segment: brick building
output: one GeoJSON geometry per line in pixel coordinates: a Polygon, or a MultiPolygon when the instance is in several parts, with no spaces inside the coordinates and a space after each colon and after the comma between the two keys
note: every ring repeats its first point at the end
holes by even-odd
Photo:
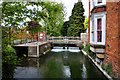
{"type": "MultiPolygon", "coordinates": [[[[33,40],[38,41],[38,40],[41,41],[45,41],[46,39],[46,32],[45,31],[39,32],[39,40],[38,37],[38,33],[34,33],[33,36],[33,38],[31,33],[29,32],[27,35],[27,31],[28,30],[24,29],[26,27],[23,27],[23,32],[19,31],[15,31],[14,29],[12,30],[13,32],[11,35],[15,37],[17,38],[15,39],[28,39],[26,38],[31,39],[32,36],[32,38],[33,40]]],[[[7,33],[8,33],[8,32],[7,31],[7,33]]]]}
{"type": "Polygon", "coordinates": [[[90,45],[90,50],[94,53],[95,59],[98,62],[104,63],[106,66],[108,63],[112,63],[113,71],[115,71],[117,75],[117,77],[120,77],[120,0],[89,0],[89,20],[90,18],[89,23],[89,34],[88,41],[90,45]]]}

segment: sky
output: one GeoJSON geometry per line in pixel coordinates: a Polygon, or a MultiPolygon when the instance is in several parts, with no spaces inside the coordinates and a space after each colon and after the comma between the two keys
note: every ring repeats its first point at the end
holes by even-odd
{"type": "MultiPolygon", "coordinates": [[[[72,10],[74,6],[74,4],[78,2],[78,0],[48,0],[50,1],[54,1],[60,3],[58,2],[62,2],[64,4],[66,13],[66,16],[64,21],[68,21],[70,16],[71,16],[72,10]]],[[[84,14],[86,18],[87,18],[89,14],[88,15],[89,11],[89,0],[81,0],[83,4],[83,6],[85,10],[84,14]]],[[[30,6],[30,8],[31,8],[31,7],[30,6]]]]}
{"type": "MultiPolygon", "coordinates": [[[[65,21],[68,21],[69,20],[69,16],[71,16],[72,10],[74,6],[74,4],[78,2],[78,0],[58,0],[61,1],[63,3],[66,8],[67,16],[66,14],[65,21]]],[[[85,11],[84,15],[87,17],[85,18],[87,18],[89,14],[88,15],[89,11],[89,0],[81,0],[83,4],[85,11]]]]}
{"type": "MultiPolygon", "coordinates": [[[[66,16],[64,21],[68,21],[70,16],[71,16],[72,10],[74,6],[74,4],[78,2],[78,0],[47,0],[50,1],[54,1],[60,3],[58,2],[62,2],[66,8],[65,10],[66,12],[66,16]]],[[[89,11],[89,0],[81,0],[83,4],[83,6],[85,10],[84,14],[86,18],[87,18],[89,14],[88,15],[89,11]]],[[[1,3],[1,0],[0,1],[1,3]]]]}

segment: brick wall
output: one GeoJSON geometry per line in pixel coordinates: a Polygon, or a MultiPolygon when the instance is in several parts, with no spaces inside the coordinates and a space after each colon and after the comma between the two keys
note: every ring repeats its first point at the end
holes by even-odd
{"type": "Polygon", "coordinates": [[[104,6],[102,7],[98,7],[93,9],[91,13],[93,14],[94,13],[102,12],[106,11],[106,7],[104,6]]]}
{"type": "Polygon", "coordinates": [[[120,11],[119,7],[119,3],[117,2],[107,2],[106,7],[107,14],[106,23],[106,48],[105,57],[105,61],[104,61],[106,65],[110,62],[112,62],[113,67],[113,71],[114,71],[118,74],[116,75],[120,75],[120,67],[119,65],[120,59],[118,55],[120,51],[119,52],[120,40],[119,28],[120,30],[119,26],[120,28],[119,24],[120,26],[119,19],[120,19],[119,15],[120,17],[119,12],[120,12],[119,9],[120,11]]]}
{"type": "MultiPolygon", "coordinates": [[[[118,16],[119,14],[119,21],[118,19],[119,23],[119,30],[118,28],[119,32],[118,35],[119,33],[119,45],[118,43],[119,53],[118,51],[119,61],[120,59],[120,0],[118,4],[119,4],[119,11],[118,16]]],[[[120,60],[118,63],[119,69],[120,67],[120,60]]],[[[119,79],[120,77],[120,68],[118,74],[119,72],[119,79]]]]}
{"type": "MultiPolygon", "coordinates": [[[[14,33],[12,34],[15,38],[16,36],[16,39],[27,39],[27,37],[28,36],[28,39],[31,39],[32,35],[33,34],[29,33],[28,35],[27,34],[26,31],[23,31],[22,33],[19,31],[14,31],[14,33]]],[[[45,41],[46,37],[46,34],[44,30],[43,32],[39,32],[39,34],[42,33],[43,33],[42,39],[39,38],[40,41],[44,41],[43,40],[45,41]]],[[[38,33],[34,33],[33,35],[34,35],[33,39],[35,40],[39,40],[38,39],[38,33]]]]}

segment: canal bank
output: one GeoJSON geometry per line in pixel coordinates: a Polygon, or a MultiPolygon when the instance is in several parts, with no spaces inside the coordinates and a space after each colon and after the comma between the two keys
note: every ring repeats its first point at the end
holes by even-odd
{"type": "Polygon", "coordinates": [[[111,76],[107,74],[107,72],[101,68],[101,66],[96,63],[98,62],[94,62],[96,61],[90,57],[84,50],[82,50],[83,54],[88,57],[95,66],[101,71],[104,76],[110,80],[113,80],[111,76]]]}

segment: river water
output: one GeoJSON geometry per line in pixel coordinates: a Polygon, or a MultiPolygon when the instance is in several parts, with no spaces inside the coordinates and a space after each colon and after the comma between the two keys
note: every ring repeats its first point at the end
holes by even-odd
{"type": "Polygon", "coordinates": [[[87,57],[83,55],[83,54],[79,49],[78,47],[69,47],[69,49],[65,48],[64,50],[63,47],[53,47],[55,48],[50,51],[50,52],[43,56],[39,58],[30,58],[26,59],[22,65],[17,67],[15,70],[14,77],[15,78],[19,80],[21,79],[22,80],[21,78],[32,78],[36,79],[41,78],[79,78],[84,80],[85,78],[89,79],[91,78],[103,80],[107,80],[106,79],[101,73],[87,57]]]}

